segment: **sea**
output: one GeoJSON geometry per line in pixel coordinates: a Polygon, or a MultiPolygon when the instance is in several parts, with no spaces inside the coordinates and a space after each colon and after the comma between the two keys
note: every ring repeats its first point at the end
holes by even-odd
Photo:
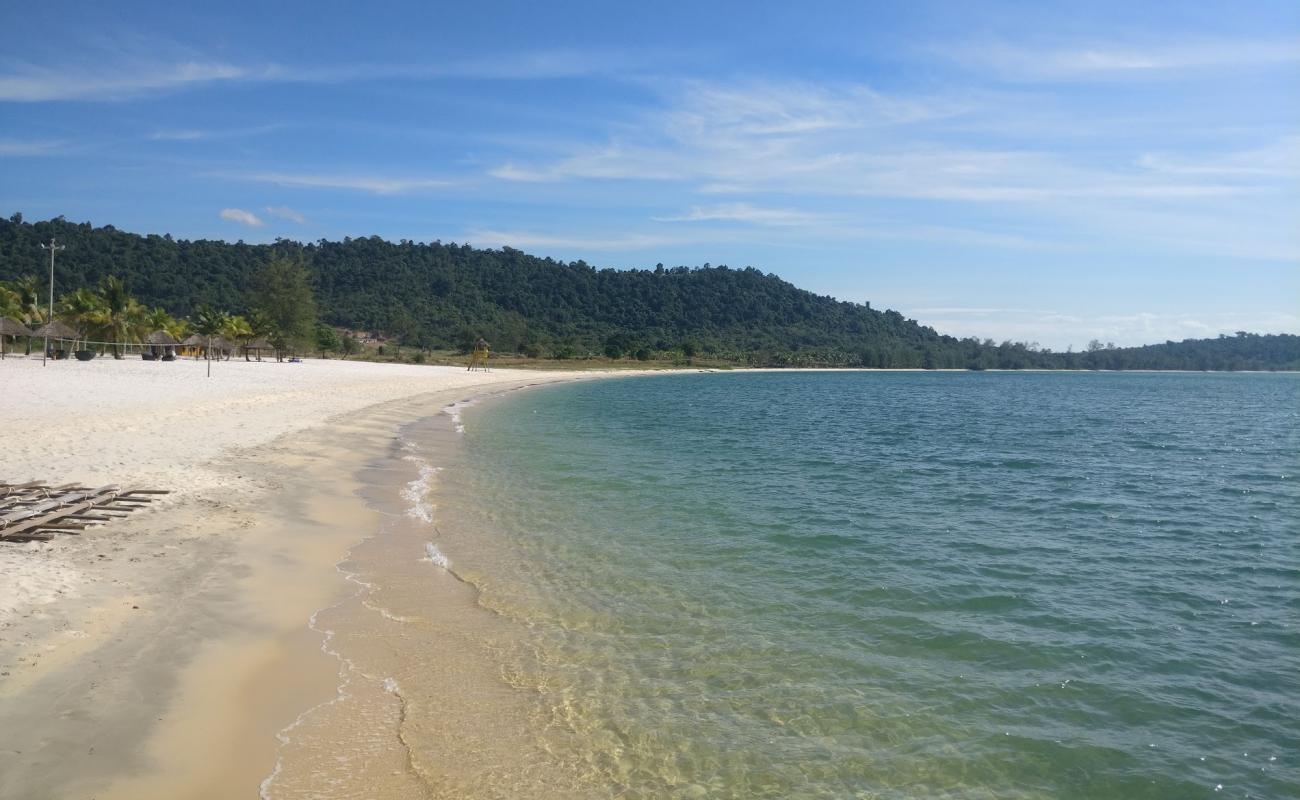
{"type": "Polygon", "coordinates": [[[536,388],[438,410],[403,429],[387,459],[362,474],[368,499],[387,521],[339,565],[357,595],[312,620],[341,666],[340,697],[307,713],[282,734],[282,763],[263,789],[266,797],[349,797],[847,798],[1300,798],[1300,376],[1292,374],[869,372],[713,372],[587,381],[536,388]]]}

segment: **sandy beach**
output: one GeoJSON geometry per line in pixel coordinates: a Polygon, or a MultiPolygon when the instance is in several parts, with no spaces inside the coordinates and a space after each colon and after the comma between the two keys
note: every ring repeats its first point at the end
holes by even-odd
{"type": "Polygon", "coordinates": [[[131,485],[174,490],[165,500],[126,519],[49,542],[0,545],[0,798],[254,797],[277,765],[278,733],[305,710],[335,697],[340,665],[322,652],[321,634],[307,626],[310,616],[355,590],[334,567],[376,525],[376,512],[359,499],[353,473],[392,445],[397,427],[469,396],[600,374],[426,367],[309,360],[302,364],[219,362],[206,379],[204,362],[153,363],[136,361],[41,364],[37,360],[9,359],[0,365],[0,413],[4,420],[2,481],[131,485]]]}

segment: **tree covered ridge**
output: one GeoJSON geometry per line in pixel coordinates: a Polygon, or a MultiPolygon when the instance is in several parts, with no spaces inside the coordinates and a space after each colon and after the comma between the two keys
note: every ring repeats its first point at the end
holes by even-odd
{"type": "Polygon", "coordinates": [[[898,313],[819,296],[756,269],[717,267],[614,270],[532,256],[511,248],[491,250],[450,243],[389,242],[378,237],[300,243],[283,239],[267,245],[140,235],[61,219],[28,224],[18,215],[0,222],[0,281],[47,274],[39,243],[55,236],[67,246],[58,263],[58,289],[97,285],[110,275],[120,277],[134,297],[177,315],[189,315],[202,305],[243,313],[256,304],[255,283],[263,267],[278,256],[306,264],[322,320],[339,326],[386,332],[407,344],[425,347],[458,347],[483,335],[499,350],[562,358],[598,354],[652,358],[671,352],[691,356],[701,352],[735,363],[763,365],[969,368],[1300,369],[1300,337],[1250,335],[1131,348],[1096,348],[1082,353],[1053,353],[1019,343],[996,344],[942,335],[898,313]]]}

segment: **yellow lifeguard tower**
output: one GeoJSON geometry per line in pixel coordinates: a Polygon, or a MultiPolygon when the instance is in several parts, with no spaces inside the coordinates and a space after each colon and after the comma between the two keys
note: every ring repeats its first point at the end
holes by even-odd
{"type": "Polygon", "coordinates": [[[468,371],[489,370],[488,361],[490,353],[490,347],[488,342],[480,337],[475,344],[470,356],[468,371]]]}

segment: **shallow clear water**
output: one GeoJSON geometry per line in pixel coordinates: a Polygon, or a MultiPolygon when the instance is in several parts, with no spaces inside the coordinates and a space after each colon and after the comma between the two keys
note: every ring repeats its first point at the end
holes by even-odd
{"type": "Polygon", "coordinates": [[[446,473],[443,550],[488,606],[521,631],[519,646],[503,649],[504,677],[529,692],[545,748],[600,792],[626,797],[1034,797],[1157,798],[1300,797],[1300,379],[1293,375],[785,373],[684,375],[584,383],[529,391],[467,413],[464,460],[446,473]]]}

